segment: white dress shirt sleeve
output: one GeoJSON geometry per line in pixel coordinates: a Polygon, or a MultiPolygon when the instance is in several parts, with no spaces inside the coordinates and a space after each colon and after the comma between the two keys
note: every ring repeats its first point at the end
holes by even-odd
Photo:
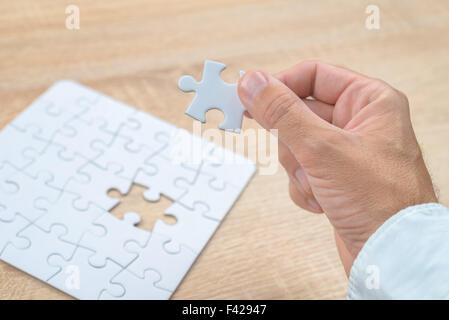
{"type": "Polygon", "coordinates": [[[382,225],[368,240],[358,255],[351,269],[347,297],[349,299],[449,299],[449,209],[437,203],[429,203],[406,208],[393,216],[382,225]]]}

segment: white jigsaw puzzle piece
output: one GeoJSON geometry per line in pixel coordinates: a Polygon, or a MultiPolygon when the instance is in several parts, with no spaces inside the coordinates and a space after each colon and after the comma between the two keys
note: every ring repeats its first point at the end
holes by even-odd
{"type": "MultiPolygon", "coordinates": [[[[120,128],[119,135],[130,140],[126,147],[131,151],[139,151],[142,147],[146,147],[150,146],[154,149],[158,150],[159,142],[157,138],[158,134],[163,133],[170,136],[178,129],[169,123],[138,110],[136,113],[130,116],[127,120],[135,126],[123,126],[120,128]]],[[[164,142],[163,140],[160,147],[164,147],[165,140],[164,142]]]]}
{"type": "Polygon", "coordinates": [[[161,277],[159,273],[153,270],[146,270],[143,280],[125,269],[113,278],[112,281],[122,284],[125,288],[125,294],[122,296],[115,296],[106,291],[104,293],[100,299],[105,300],[168,300],[173,293],[170,291],[157,287],[156,284],[160,281],[161,277]]]}
{"type": "Polygon", "coordinates": [[[81,100],[84,101],[91,101],[93,102],[98,100],[101,94],[92,89],[71,80],[62,80],[57,82],[53,85],[38,98],[28,109],[32,109],[35,104],[42,102],[53,105],[50,110],[52,114],[57,113],[66,112],[78,116],[86,111],[87,107],[78,102],[81,100]]]}
{"type": "Polygon", "coordinates": [[[215,180],[229,184],[237,188],[242,188],[246,186],[248,182],[254,174],[256,170],[256,166],[251,160],[236,153],[232,152],[225,148],[215,148],[211,153],[210,159],[212,160],[205,161],[201,171],[202,174],[206,174],[212,176],[215,180]]]}
{"type": "MultiPolygon", "coordinates": [[[[67,124],[71,119],[81,113],[85,112],[86,108],[76,103],[79,96],[79,90],[72,90],[74,87],[83,87],[71,81],[59,81],[50,88],[28,108],[17,117],[11,124],[22,130],[26,130],[30,127],[35,127],[38,131],[35,135],[46,140],[51,140],[56,132],[67,135],[72,135],[76,133],[75,129],[67,124]]],[[[85,97],[98,95],[92,90],[86,88],[83,93],[85,97]]]]}
{"type": "Polygon", "coordinates": [[[59,254],[54,254],[49,257],[48,261],[49,265],[59,268],[59,272],[52,276],[47,282],[52,285],[69,294],[80,299],[91,300],[95,300],[99,299],[105,289],[117,296],[122,296],[125,292],[124,287],[118,283],[114,283],[111,279],[122,270],[122,267],[113,261],[107,261],[106,265],[100,268],[94,268],[88,263],[89,259],[95,252],[81,247],[78,247],[71,258],[67,259],[59,254]]]}
{"type": "Polygon", "coordinates": [[[0,256],[2,259],[2,254],[4,249],[9,245],[11,245],[19,249],[25,249],[30,246],[30,240],[23,236],[18,236],[18,233],[27,227],[31,222],[16,212],[14,215],[2,215],[2,211],[0,209],[0,231],[1,229],[0,238],[0,256]]]}
{"type": "MultiPolygon", "coordinates": [[[[137,128],[138,126],[131,118],[137,111],[133,108],[121,102],[104,95],[98,93],[98,97],[94,100],[89,98],[82,98],[78,100],[78,104],[86,110],[78,116],[79,118],[89,123],[94,123],[101,121],[103,124],[101,128],[111,133],[117,134],[123,126],[128,126],[132,128],[137,128]]],[[[91,90],[86,87],[79,85],[79,90],[91,90]]]]}
{"type": "Polygon", "coordinates": [[[150,269],[158,271],[161,275],[161,279],[157,283],[158,287],[173,292],[179,284],[195,260],[197,255],[187,247],[181,246],[181,250],[175,254],[166,252],[163,245],[171,239],[163,235],[152,233],[147,243],[143,246],[136,242],[131,240],[126,243],[125,247],[129,252],[137,254],[138,256],[127,268],[127,270],[133,273],[138,277],[143,279],[145,276],[145,272],[150,269]]]}
{"type": "Polygon", "coordinates": [[[116,175],[120,172],[121,167],[110,165],[105,169],[102,169],[90,163],[80,169],[78,173],[87,175],[89,179],[87,183],[81,183],[75,179],[70,179],[66,185],[65,191],[77,194],[80,197],[74,202],[75,207],[81,210],[85,210],[91,203],[94,203],[102,208],[106,211],[109,211],[119,203],[119,199],[108,196],[107,192],[112,189],[117,189],[123,194],[127,194],[131,186],[131,181],[116,175]]]}
{"type": "MultiPolygon", "coordinates": [[[[221,72],[226,68],[227,65],[217,62],[206,60],[204,65],[202,82],[197,82],[192,76],[184,76],[179,79],[178,86],[182,91],[187,92],[196,91],[196,96],[185,113],[204,123],[206,119],[205,114],[208,110],[215,108],[221,110],[225,115],[225,120],[219,126],[220,129],[229,130],[239,132],[241,129],[244,111],[246,110],[239,99],[237,91],[237,84],[230,84],[223,81],[220,76],[221,72]]],[[[239,76],[243,76],[242,71],[239,76]]]]}
{"type": "Polygon", "coordinates": [[[96,164],[103,169],[106,169],[109,165],[113,164],[119,167],[120,169],[116,174],[126,179],[133,180],[140,169],[150,172],[156,173],[157,169],[149,164],[146,164],[146,160],[155,152],[147,147],[142,147],[141,150],[133,152],[126,148],[126,147],[129,142],[130,141],[122,137],[116,137],[112,143],[94,162],[96,164]]]}
{"type": "Polygon", "coordinates": [[[73,135],[65,135],[58,132],[55,135],[53,139],[53,143],[58,145],[65,149],[60,153],[64,157],[72,158],[77,155],[81,155],[85,158],[93,160],[99,156],[114,139],[114,134],[102,129],[104,122],[99,119],[94,119],[90,124],[78,118],[73,118],[70,123],[75,131],[73,135]],[[104,147],[100,148],[102,145],[97,143],[102,143],[104,147]]]}
{"type": "Polygon", "coordinates": [[[0,189],[0,203],[3,203],[6,207],[6,211],[13,213],[19,213],[27,219],[33,221],[40,217],[45,212],[41,209],[36,208],[35,204],[38,198],[45,198],[54,201],[59,197],[61,190],[49,186],[47,182],[51,181],[51,176],[45,174],[41,174],[37,177],[33,178],[21,172],[16,173],[4,181],[0,181],[2,185],[0,189]],[[6,187],[10,187],[10,191],[5,191],[6,187]]]}
{"type": "Polygon", "coordinates": [[[53,203],[45,199],[38,199],[36,202],[36,206],[45,210],[45,213],[39,219],[35,221],[35,224],[47,232],[49,232],[54,225],[61,225],[67,227],[67,232],[62,238],[67,241],[74,243],[78,243],[86,231],[99,236],[103,235],[104,231],[102,227],[94,225],[93,222],[99,217],[107,212],[100,208],[93,205],[89,206],[87,210],[78,210],[72,205],[77,198],[77,196],[69,193],[63,193],[57,201],[53,203]]]}
{"type": "Polygon", "coordinates": [[[194,210],[191,210],[177,203],[175,203],[167,209],[165,213],[176,217],[177,223],[173,225],[169,225],[161,220],[157,221],[153,229],[153,233],[161,234],[169,237],[171,241],[164,244],[165,249],[169,252],[174,254],[180,251],[180,245],[186,246],[196,253],[199,254],[211,237],[217,228],[219,224],[217,221],[206,218],[203,214],[207,213],[208,207],[200,204],[195,204],[194,210]]]}
{"type": "Polygon", "coordinates": [[[177,131],[173,132],[171,136],[161,133],[158,137],[158,141],[165,141],[165,148],[161,149],[158,155],[165,159],[169,159],[171,164],[176,165],[182,165],[182,167],[192,169],[195,171],[199,171],[203,163],[206,162],[212,161],[216,162],[217,156],[213,155],[214,150],[217,146],[209,141],[180,128],[177,131]]]}
{"type": "Polygon", "coordinates": [[[177,184],[181,187],[188,189],[188,192],[183,195],[178,201],[180,203],[193,210],[197,203],[201,203],[210,209],[204,215],[209,218],[214,220],[221,221],[233,205],[238,198],[241,192],[241,189],[226,183],[222,189],[215,189],[210,187],[210,177],[206,175],[199,175],[194,183],[192,184],[185,180],[181,179],[177,180],[177,184]]]}
{"type": "Polygon", "coordinates": [[[125,267],[136,258],[135,254],[131,253],[124,248],[126,242],[132,240],[142,245],[150,238],[150,232],[135,227],[141,220],[140,216],[136,213],[126,213],[122,221],[108,213],[102,215],[94,221],[95,225],[100,226],[104,228],[104,234],[100,236],[87,232],[81,239],[80,244],[95,251],[95,255],[90,256],[89,263],[94,267],[103,267],[108,259],[114,261],[123,267],[125,267]]]}
{"type": "Polygon", "coordinates": [[[63,158],[62,155],[63,150],[61,147],[54,145],[49,145],[42,154],[36,155],[34,160],[30,165],[25,168],[24,172],[25,172],[35,178],[37,178],[40,174],[44,173],[48,174],[51,178],[49,181],[53,187],[63,189],[68,181],[71,179],[78,181],[80,183],[89,183],[89,177],[85,174],[81,174],[78,170],[88,162],[88,160],[77,155],[73,156],[73,158],[63,158]]]}
{"type": "MultiPolygon", "coordinates": [[[[9,163],[4,162],[6,163],[0,163],[0,196],[2,192],[8,194],[15,194],[19,189],[18,185],[10,182],[8,182],[10,178],[19,173],[20,171],[19,169],[9,163]]],[[[2,203],[2,201],[6,203],[7,199],[2,199],[2,197],[0,197],[0,206],[2,203]]]]}
{"type": "Polygon", "coordinates": [[[20,130],[12,125],[7,125],[0,133],[0,146],[2,146],[2,151],[0,154],[0,163],[5,162],[12,164],[18,168],[22,169],[31,163],[33,159],[25,154],[25,150],[33,150],[36,154],[43,151],[44,149],[50,142],[39,138],[35,135],[39,134],[39,129],[35,127],[28,127],[23,130],[20,130]]]}
{"type": "MultiPolygon", "coordinates": [[[[220,148],[214,145],[213,149],[209,150],[202,160],[200,171],[201,175],[205,175],[209,176],[209,186],[214,189],[219,190],[224,190],[226,183],[238,189],[244,188],[256,171],[256,166],[252,161],[236,153],[230,151],[224,148],[220,148]]],[[[183,167],[188,168],[194,171],[198,171],[198,165],[195,164],[185,163],[183,167]]]]}
{"type": "Polygon", "coordinates": [[[159,155],[155,155],[146,162],[155,168],[151,174],[145,170],[140,170],[134,180],[135,183],[148,188],[144,193],[144,198],[150,201],[159,201],[161,194],[162,194],[175,201],[183,196],[187,191],[187,189],[176,185],[176,181],[181,178],[185,179],[187,181],[194,181],[197,174],[195,171],[184,168],[181,164],[174,163],[170,160],[159,155]]]}
{"type": "Polygon", "coordinates": [[[58,269],[50,266],[47,260],[53,254],[59,254],[67,259],[72,255],[77,245],[65,241],[60,238],[68,231],[65,227],[60,225],[52,227],[50,232],[45,232],[33,224],[28,224],[30,225],[18,233],[18,236],[29,239],[30,245],[25,248],[17,248],[12,245],[7,245],[2,252],[1,259],[42,280],[46,281],[56,273],[58,272],[58,269]]]}

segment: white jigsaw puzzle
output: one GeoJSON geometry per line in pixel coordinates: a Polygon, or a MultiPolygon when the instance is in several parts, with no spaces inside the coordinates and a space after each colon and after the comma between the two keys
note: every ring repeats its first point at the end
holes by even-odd
{"type": "MultiPolygon", "coordinates": [[[[1,259],[79,299],[169,299],[255,172],[255,165],[248,160],[150,115],[119,102],[72,81],[60,81],[49,89],[0,133],[0,255],[1,259]],[[108,196],[107,192],[114,188],[126,195],[133,183],[145,186],[144,198],[156,202],[162,194],[175,202],[164,212],[177,218],[176,225],[168,225],[159,219],[151,232],[137,228],[141,218],[137,213],[128,212],[122,220],[108,213],[120,200],[108,196]],[[179,157],[179,147],[190,153],[189,157],[179,157]],[[227,163],[225,155],[239,159],[234,163],[227,163]]],[[[180,82],[184,88],[197,90],[197,96],[189,111],[201,120],[208,107],[220,106],[227,116],[222,128],[239,129],[243,112],[236,95],[236,87],[223,82],[218,78],[225,65],[206,61],[202,83],[192,82],[189,77],[180,82]]]]}
{"type": "MultiPolygon", "coordinates": [[[[183,76],[179,79],[178,86],[182,91],[187,92],[196,91],[196,96],[185,113],[204,123],[206,120],[205,115],[208,110],[216,108],[222,111],[225,115],[225,119],[219,126],[220,129],[239,132],[241,128],[244,113],[245,109],[238,96],[237,89],[237,84],[230,84],[223,81],[220,76],[221,72],[226,68],[226,65],[221,63],[207,60],[204,65],[202,81],[198,82],[192,77],[187,75],[183,76]]],[[[243,76],[243,71],[240,71],[240,76],[243,76]]]]}

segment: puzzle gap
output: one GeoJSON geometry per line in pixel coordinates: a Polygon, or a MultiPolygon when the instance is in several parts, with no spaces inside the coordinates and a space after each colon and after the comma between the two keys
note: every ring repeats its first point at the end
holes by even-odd
{"type": "Polygon", "coordinates": [[[172,205],[173,201],[163,196],[161,196],[160,200],[156,202],[151,202],[143,198],[143,194],[146,188],[137,184],[133,184],[128,194],[122,195],[117,189],[111,189],[108,193],[109,196],[120,199],[120,203],[109,212],[121,220],[127,212],[136,212],[141,216],[142,220],[137,226],[140,228],[151,232],[157,220],[162,219],[166,224],[173,225],[177,223],[176,217],[164,213],[168,207],[172,205]]]}
{"type": "Polygon", "coordinates": [[[214,107],[214,108],[207,111],[205,115],[206,119],[206,121],[202,126],[202,131],[206,130],[211,129],[215,131],[219,131],[221,134],[221,130],[217,130],[218,127],[220,123],[222,123],[225,119],[225,114],[219,109],[214,107]]]}

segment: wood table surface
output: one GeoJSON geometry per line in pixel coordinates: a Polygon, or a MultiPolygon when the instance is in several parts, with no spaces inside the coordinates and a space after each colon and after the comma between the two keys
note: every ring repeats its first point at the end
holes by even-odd
{"type": "MultiPolygon", "coordinates": [[[[237,81],[239,70],[261,69],[274,73],[307,59],[318,59],[347,67],[388,82],[408,95],[415,129],[443,205],[449,202],[449,1],[410,1],[366,0],[265,1],[220,0],[180,1],[112,0],[106,1],[0,0],[0,129],[5,126],[53,83],[62,79],[73,79],[121,101],[189,130],[193,129],[193,120],[183,113],[194,95],[181,93],[177,88],[177,79],[183,74],[191,74],[200,79],[204,59],[218,60],[229,65],[222,78],[228,81],[237,81]],[[378,5],[380,12],[380,30],[368,30],[365,26],[365,8],[370,4],[378,5]],[[70,30],[65,27],[65,9],[71,3],[80,8],[80,30],[70,30]]],[[[337,255],[331,226],[323,215],[313,215],[298,208],[289,199],[286,174],[280,168],[275,175],[256,175],[174,294],[173,299],[342,299],[346,293],[347,279],[337,255]]],[[[0,299],[66,299],[67,295],[2,262],[0,266],[0,299]]],[[[133,197],[123,202],[142,210],[142,215],[150,221],[169,204],[168,199],[154,206],[141,202],[138,191],[133,197]]],[[[224,116],[219,111],[211,111],[203,128],[215,128],[224,116]]],[[[244,128],[259,128],[253,120],[244,119],[244,128]]]]}

